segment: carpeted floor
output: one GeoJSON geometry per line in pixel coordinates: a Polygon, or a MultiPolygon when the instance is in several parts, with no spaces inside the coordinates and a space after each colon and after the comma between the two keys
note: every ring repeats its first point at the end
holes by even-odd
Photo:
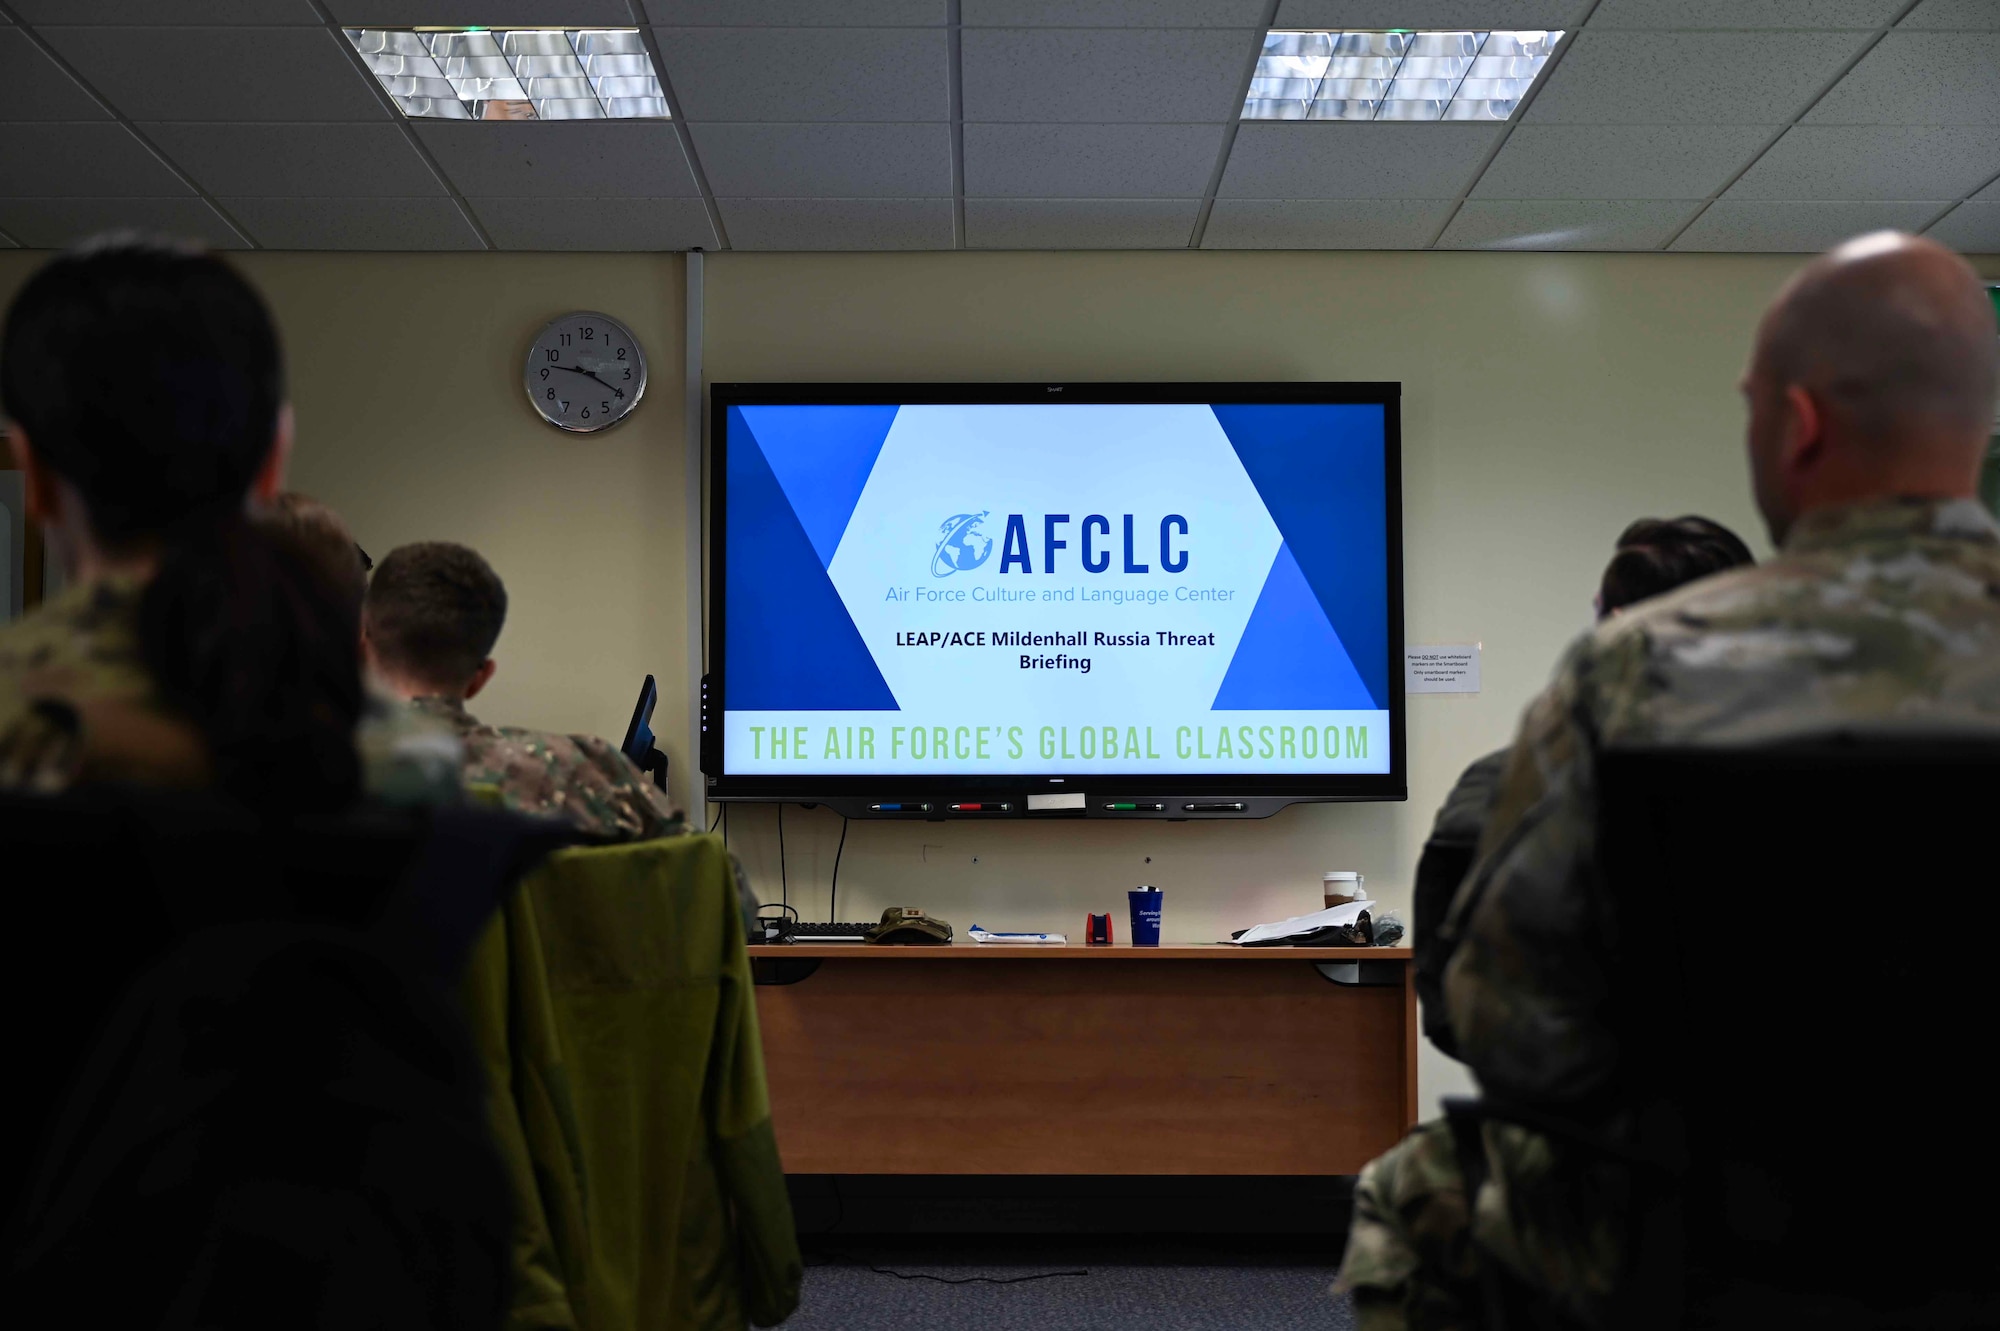
{"type": "Polygon", "coordinates": [[[808,1268],[800,1310],[784,1324],[788,1331],[1135,1331],[1350,1331],[1355,1324],[1351,1304],[1328,1293],[1336,1271],[1322,1253],[1218,1250],[1180,1245],[1109,1245],[1084,1241],[1055,1241],[1027,1246],[946,1246],[901,1240],[823,1247],[808,1243],[808,1268]],[[918,1277],[1011,1279],[1038,1275],[1048,1277],[1009,1283],[947,1283],[918,1277]],[[894,1270],[903,1276],[874,1272],[870,1266],[894,1270]]]}

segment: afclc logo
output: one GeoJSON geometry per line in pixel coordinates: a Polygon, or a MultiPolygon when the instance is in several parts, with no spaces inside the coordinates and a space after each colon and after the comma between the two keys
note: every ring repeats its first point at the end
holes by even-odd
{"type": "Polygon", "coordinates": [[[976,569],[985,563],[992,553],[993,539],[982,530],[982,523],[990,511],[982,511],[976,514],[960,514],[952,516],[940,525],[941,536],[935,548],[931,565],[932,577],[942,578],[958,572],[976,569]]]}

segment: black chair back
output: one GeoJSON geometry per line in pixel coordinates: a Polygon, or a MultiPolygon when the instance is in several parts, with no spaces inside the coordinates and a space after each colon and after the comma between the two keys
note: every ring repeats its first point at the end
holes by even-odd
{"type": "Polygon", "coordinates": [[[1685,1163],[1674,1182],[1656,1174],[1642,1190],[1628,1308],[1655,1324],[1830,1327],[2000,1325],[2000,1270],[1993,1266],[2000,1140],[1981,1106],[1992,1041],[1992,954],[1999,936],[2000,743],[1862,739],[1747,749],[1685,748],[1608,752],[1600,764],[1599,862],[1615,928],[1612,1016],[1621,1034],[1621,1094],[1638,1109],[1643,1150],[1685,1163]]]}

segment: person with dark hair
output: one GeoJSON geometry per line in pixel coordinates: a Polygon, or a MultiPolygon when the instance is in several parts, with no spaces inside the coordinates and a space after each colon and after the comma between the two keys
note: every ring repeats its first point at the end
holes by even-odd
{"type": "Polygon", "coordinates": [[[202,249],[114,236],[67,252],[41,268],[16,295],[0,332],[0,405],[13,455],[24,474],[27,505],[69,581],[65,591],[0,633],[0,788],[51,790],[98,780],[215,788],[257,809],[302,811],[343,806],[361,789],[352,735],[364,695],[354,642],[358,609],[289,538],[250,523],[248,505],[279,491],[293,432],[277,331],[260,297],[228,263],[202,249]]]}
{"type": "Polygon", "coordinates": [[[363,649],[374,676],[384,689],[453,729],[464,746],[464,784],[495,787],[505,805],[518,811],[566,819],[593,835],[630,840],[677,834],[686,830],[683,818],[616,747],[599,738],[482,724],[465,705],[484,689],[498,668],[491,654],[504,625],[508,603],[504,585],[486,560],[470,548],[449,542],[424,542],[396,547],[378,563],[368,587],[362,628],[363,649]]]}
{"type": "MultiPolygon", "coordinates": [[[[1451,955],[1442,928],[1479,843],[1509,751],[1501,748],[1476,760],[1463,772],[1439,810],[1418,862],[1413,892],[1413,966],[1425,1034],[1440,1051],[1457,1058],[1458,1051],[1442,998],[1443,976],[1451,955]]],[[[1600,624],[1623,613],[1628,607],[1728,569],[1751,566],[1755,561],[1748,547],[1733,531],[1707,518],[1691,515],[1673,519],[1642,518],[1630,524],[1618,537],[1595,599],[1595,615],[1600,624]]]]}
{"type": "Polygon", "coordinates": [[[1674,519],[1641,518],[1628,526],[1616,541],[1614,556],[1604,571],[1596,601],[1597,617],[1601,620],[1634,604],[1727,569],[1753,564],[1754,560],[1747,545],[1729,529],[1704,517],[1689,515],[1674,519]]]}
{"type": "Polygon", "coordinates": [[[281,491],[254,508],[254,519],[269,530],[285,534],[304,554],[318,562],[328,581],[353,603],[357,617],[365,595],[369,562],[344,520],[332,509],[299,491],[281,491]]]}

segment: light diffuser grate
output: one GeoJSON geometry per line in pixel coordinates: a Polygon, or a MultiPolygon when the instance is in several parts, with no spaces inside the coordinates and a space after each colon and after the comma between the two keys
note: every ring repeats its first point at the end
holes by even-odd
{"type": "Polygon", "coordinates": [[[1562,31],[1532,30],[1341,31],[1273,30],[1268,33],[1241,113],[1244,120],[1503,121],[1511,118],[1563,35],[1562,31]]]}
{"type": "Polygon", "coordinates": [[[650,57],[638,29],[402,29],[348,28],[344,33],[404,114],[411,117],[482,120],[668,118],[670,112],[650,57]]]}

